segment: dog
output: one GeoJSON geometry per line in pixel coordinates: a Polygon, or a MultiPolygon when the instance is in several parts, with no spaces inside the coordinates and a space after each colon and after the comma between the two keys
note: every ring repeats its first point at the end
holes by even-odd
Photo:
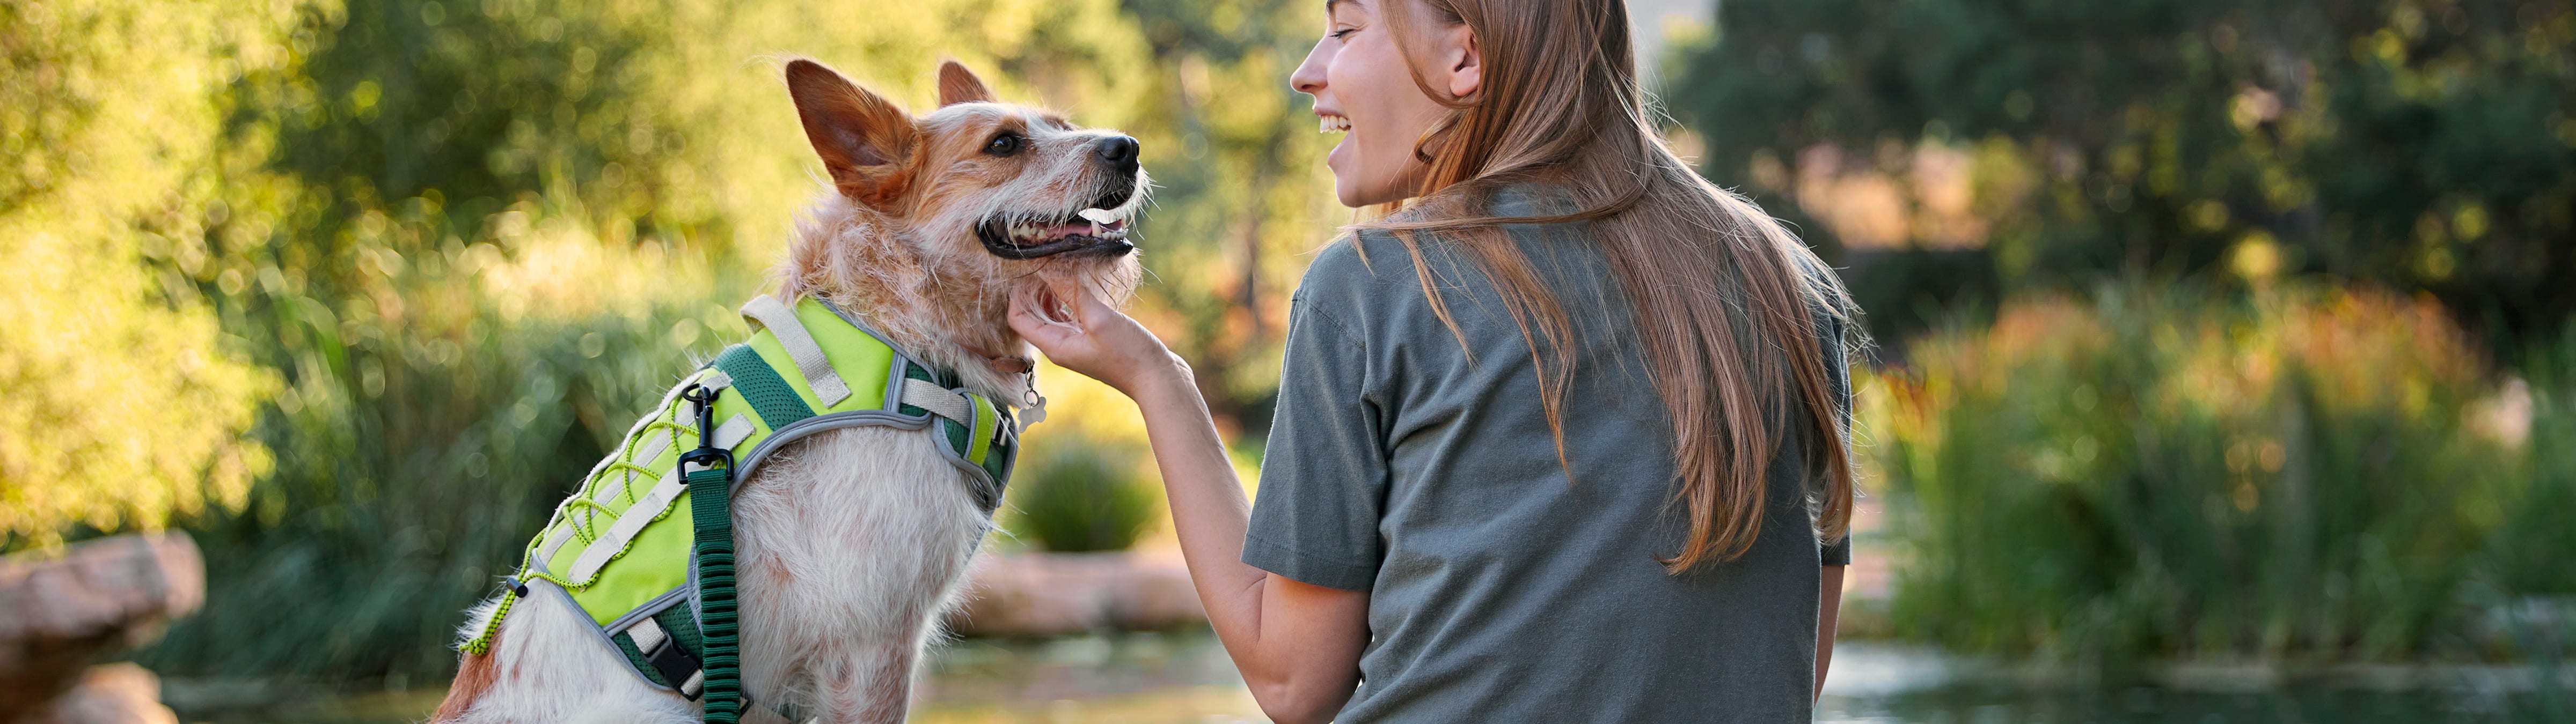
{"type": "MultiPolygon", "coordinates": [[[[938,70],[939,108],[919,117],[818,62],[798,59],[783,68],[786,88],[830,185],[802,220],[778,276],[780,301],[827,300],[908,358],[952,371],[962,386],[1008,408],[1037,404],[1028,346],[1005,322],[1013,294],[1075,284],[1118,304],[1130,299],[1141,269],[1126,229],[1150,189],[1134,139],[1112,131],[1085,129],[1041,108],[998,102],[983,80],[953,60],[938,70]]],[[[991,524],[990,509],[970,495],[962,473],[934,450],[927,430],[851,426],[796,438],[737,480],[731,511],[736,537],[742,692],[751,700],[743,721],[759,721],[792,710],[822,723],[898,722],[906,718],[915,670],[991,524]]],[[[523,722],[694,722],[702,705],[648,680],[600,636],[602,631],[568,596],[524,592],[478,605],[463,638],[489,637],[462,657],[459,673],[432,721],[448,724],[523,722]]]]}

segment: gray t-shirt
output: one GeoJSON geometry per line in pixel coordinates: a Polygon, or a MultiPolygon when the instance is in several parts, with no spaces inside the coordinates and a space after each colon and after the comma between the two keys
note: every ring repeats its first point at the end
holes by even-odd
{"type": "MultiPolygon", "coordinates": [[[[1669,417],[1647,377],[1628,302],[1580,224],[1510,229],[1577,320],[1576,370],[1561,413],[1572,482],[1560,467],[1524,338],[1465,252],[1426,239],[1423,250],[1473,360],[1428,306],[1407,251],[1392,238],[1373,232],[1328,247],[1314,259],[1292,302],[1281,387],[1242,560],[1299,582],[1370,593],[1369,642],[1359,663],[1363,682],[1336,722],[1777,722],[1810,719],[1820,565],[1847,563],[1848,547],[1818,544],[1795,434],[1772,467],[1768,497],[1772,510],[1753,546],[1742,557],[1673,577],[1656,560],[1679,551],[1688,522],[1669,502],[1675,483],[1669,417]]],[[[1838,325],[1830,326],[1825,357],[1848,415],[1848,391],[1838,325]]],[[[1495,212],[1526,216],[1530,205],[1507,193],[1495,212]]]]}

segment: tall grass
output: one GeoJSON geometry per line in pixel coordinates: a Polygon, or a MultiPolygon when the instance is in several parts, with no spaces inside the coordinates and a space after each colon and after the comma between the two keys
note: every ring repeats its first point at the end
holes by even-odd
{"type": "Polygon", "coordinates": [[[2365,291],[2294,289],[2227,296],[2135,284],[2005,306],[1990,329],[1942,332],[1913,348],[1911,369],[1890,378],[1868,413],[1901,545],[1893,614],[1900,633],[1966,649],[2038,653],[2110,662],[2165,655],[2380,660],[2426,652],[2464,621],[2463,584],[2475,575],[2518,594],[2567,585],[2557,566],[2512,550],[2546,551],[2568,535],[2522,511],[2569,490],[2563,413],[2535,415],[2529,437],[2517,436],[2487,362],[2436,305],[2365,291]]]}

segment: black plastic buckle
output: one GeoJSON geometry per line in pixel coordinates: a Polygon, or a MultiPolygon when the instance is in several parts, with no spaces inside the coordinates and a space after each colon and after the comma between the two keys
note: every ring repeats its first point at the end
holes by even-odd
{"type": "MultiPolygon", "coordinates": [[[[666,640],[653,651],[645,653],[646,663],[662,676],[665,682],[676,691],[681,690],[689,677],[701,669],[702,663],[699,657],[683,650],[676,640],[666,640]]],[[[685,698],[696,700],[697,696],[681,691],[685,698]]]]}
{"type": "Polygon", "coordinates": [[[713,406],[718,393],[697,385],[693,385],[681,392],[681,398],[693,404],[696,412],[700,441],[699,447],[682,454],[678,461],[683,465],[695,464],[704,469],[715,469],[720,468],[730,471],[733,461],[730,451],[716,445],[713,406]]]}

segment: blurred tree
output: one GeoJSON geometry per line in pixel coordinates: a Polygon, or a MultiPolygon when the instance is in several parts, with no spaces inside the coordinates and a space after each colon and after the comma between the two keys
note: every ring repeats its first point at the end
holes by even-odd
{"type": "MultiPolygon", "coordinates": [[[[2496,342],[2550,330],[2576,307],[2576,213],[2576,9],[2564,3],[2481,0],[2279,2],[2271,0],[1729,0],[1719,5],[1716,36],[1682,60],[1669,94],[1674,108],[1706,142],[1705,172],[1776,196],[1769,206],[1785,216],[1835,203],[1835,157],[1812,149],[1839,148],[1848,166],[1923,177],[1918,144],[1963,151],[1974,160],[1981,231],[1955,269],[1925,273],[1905,267],[1940,256],[1937,233],[1921,222],[1899,230],[1896,242],[1847,257],[1867,302],[1903,314],[1916,299],[1994,298],[1995,285],[2060,284],[2107,274],[2225,272],[2251,279],[2309,272],[2435,293],[2496,342]]],[[[1937,200],[1921,192],[1904,200],[1918,216],[1937,200]]]]}
{"type": "Polygon", "coordinates": [[[1303,256],[1329,240],[1330,228],[1316,220],[1348,217],[1345,211],[1329,208],[1329,177],[1319,172],[1333,138],[1315,132],[1312,117],[1299,111],[1312,101],[1288,88],[1286,80],[1322,29],[1322,15],[1314,4],[1281,0],[1125,0],[1154,52],[1154,92],[1141,99],[1151,110],[1140,114],[1150,170],[1158,184],[1156,212],[1143,221],[1149,264],[1158,281],[1141,289],[1140,313],[1199,373],[1199,383],[1218,419],[1245,433],[1237,439],[1259,440],[1269,421],[1288,297],[1304,270],[1303,256]]]}
{"type": "Polygon", "coordinates": [[[218,194],[203,167],[220,153],[222,107],[214,93],[242,69],[282,55],[283,26],[258,8],[225,2],[91,2],[0,5],[0,159],[0,269],[6,269],[12,290],[0,298],[0,410],[8,431],[0,434],[0,549],[55,543],[74,525],[103,530],[161,526],[169,516],[198,512],[210,497],[222,507],[240,505],[254,477],[268,471],[268,450],[238,437],[253,421],[258,400],[275,387],[274,376],[240,358],[243,345],[219,331],[215,316],[184,276],[205,269],[206,255],[194,240],[218,194]],[[145,256],[173,260],[158,273],[141,263],[145,256]]]}

